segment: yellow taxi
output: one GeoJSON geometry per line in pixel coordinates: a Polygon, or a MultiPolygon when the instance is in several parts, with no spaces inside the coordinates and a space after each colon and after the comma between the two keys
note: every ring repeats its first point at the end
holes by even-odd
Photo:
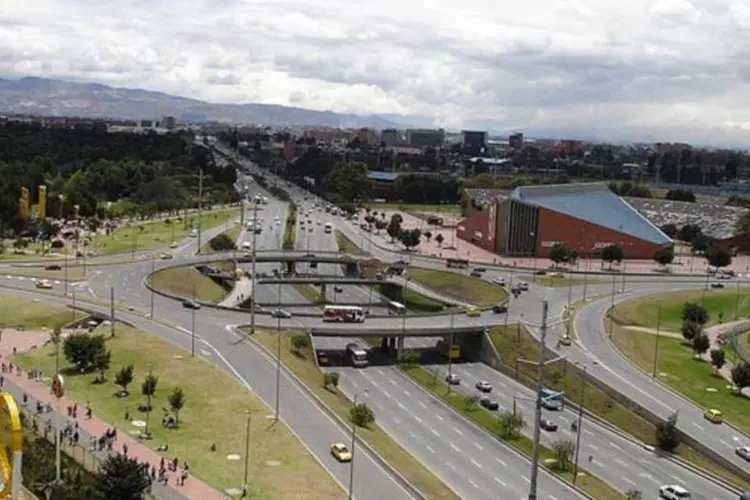
{"type": "Polygon", "coordinates": [[[478,308],[474,307],[470,307],[465,310],[465,314],[470,317],[476,317],[481,316],[481,310],[478,308]]]}
{"type": "Polygon", "coordinates": [[[720,410],[716,409],[707,409],[704,414],[704,418],[712,423],[719,424],[723,423],[723,414],[720,410]]]}
{"type": "Polygon", "coordinates": [[[340,443],[335,443],[331,445],[331,454],[340,462],[351,462],[352,458],[352,454],[344,444],[340,443]]]}
{"type": "Polygon", "coordinates": [[[571,337],[567,335],[563,335],[560,340],[560,344],[564,346],[570,346],[572,343],[571,337]]]}
{"type": "Polygon", "coordinates": [[[164,252],[166,253],[161,253],[159,256],[160,259],[165,260],[173,259],[173,255],[170,253],[168,253],[164,252]]]}
{"type": "Polygon", "coordinates": [[[36,281],[36,288],[41,289],[51,289],[53,288],[52,283],[47,280],[36,281]]]}

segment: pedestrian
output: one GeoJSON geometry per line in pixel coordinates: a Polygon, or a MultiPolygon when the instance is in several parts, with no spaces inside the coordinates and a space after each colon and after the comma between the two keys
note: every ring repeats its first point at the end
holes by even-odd
{"type": "Polygon", "coordinates": [[[28,401],[28,396],[25,392],[23,395],[23,404],[26,405],[28,401]]]}
{"type": "MultiPolygon", "coordinates": [[[[0,375],[0,387],[3,387],[4,385],[4,375],[0,375]]],[[[4,373],[4,370],[3,371],[4,373]]]]}
{"type": "Polygon", "coordinates": [[[127,443],[123,443],[123,447],[122,445],[123,451],[123,453],[126,457],[128,453],[128,447],[127,443]]]}

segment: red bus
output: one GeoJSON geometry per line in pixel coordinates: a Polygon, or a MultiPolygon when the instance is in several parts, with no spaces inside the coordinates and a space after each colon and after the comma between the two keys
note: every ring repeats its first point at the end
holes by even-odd
{"type": "Polygon", "coordinates": [[[468,259],[461,259],[449,258],[447,259],[446,260],[446,266],[449,268],[467,268],[469,267],[469,263],[468,259]]]}
{"type": "Polygon", "coordinates": [[[323,316],[323,321],[326,322],[361,323],[365,321],[365,314],[363,308],[358,306],[344,306],[330,305],[324,307],[323,316]]]}

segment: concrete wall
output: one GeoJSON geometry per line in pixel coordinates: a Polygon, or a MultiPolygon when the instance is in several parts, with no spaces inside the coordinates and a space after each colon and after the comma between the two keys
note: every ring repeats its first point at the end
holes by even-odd
{"type": "Polygon", "coordinates": [[[490,207],[486,207],[480,210],[476,209],[469,200],[465,207],[465,218],[459,222],[456,231],[457,237],[464,240],[472,243],[482,248],[491,252],[496,252],[495,247],[495,241],[490,237],[494,236],[494,227],[490,231],[491,215],[490,207]],[[482,233],[483,237],[481,240],[474,240],[475,233],[482,233]]]}

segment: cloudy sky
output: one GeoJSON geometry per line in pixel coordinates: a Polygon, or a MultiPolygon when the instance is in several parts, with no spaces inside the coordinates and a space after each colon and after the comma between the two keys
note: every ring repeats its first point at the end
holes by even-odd
{"type": "Polygon", "coordinates": [[[365,114],[402,114],[434,118],[436,124],[457,128],[479,124],[501,130],[517,129],[541,133],[629,139],[750,143],[750,2],[746,0],[634,0],[624,1],[582,0],[472,0],[464,3],[453,0],[150,0],[0,0],[0,77],[45,76],[151,89],[216,102],[232,103],[252,101],[365,114]]]}

